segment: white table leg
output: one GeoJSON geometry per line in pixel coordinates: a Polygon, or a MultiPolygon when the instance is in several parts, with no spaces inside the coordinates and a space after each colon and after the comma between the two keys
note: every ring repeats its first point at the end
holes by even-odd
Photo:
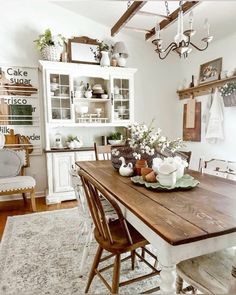
{"type": "Polygon", "coordinates": [[[160,285],[160,294],[174,294],[176,293],[175,282],[176,277],[176,273],[175,269],[176,269],[175,265],[171,265],[167,266],[161,265],[161,269],[160,278],[161,278],[160,285]]]}

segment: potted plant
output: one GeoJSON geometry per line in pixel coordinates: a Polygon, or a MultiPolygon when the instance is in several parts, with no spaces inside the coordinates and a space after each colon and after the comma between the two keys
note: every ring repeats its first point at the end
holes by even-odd
{"type": "Polygon", "coordinates": [[[76,149],[82,147],[83,143],[81,139],[80,139],[76,136],[69,135],[66,142],[68,147],[71,149],[76,149]]]}
{"type": "Polygon", "coordinates": [[[52,35],[52,34],[50,29],[46,29],[44,33],[44,34],[39,35],[39,38],[33,41],[37,44],[36,45],[42,56],[42,59],[45,60],[56,61],[60,61],[61,54],[63,51],[63,46],[65,42],[66,39],[60,34],[56,35],[52,35]]]}
{"type": "Polygon", "coordinates": [[[90,48],[94,55],[95,60],[100,62],[100,65],[103,66],[110,66],[110,59],[109,54],[111,51],[113,47],[114,46],[110,46],[106,43],[102,41],[98,43],[96,51],[95,51],[91,48],[90,48]]]}
{"type": "Polygon", "coordinates": [[[118,145],[123,143],[123,137],[121,133],[119,132],[114,132],[116,133],[112,133],[108,138],[108,143],[112,145],[118,145]]]}

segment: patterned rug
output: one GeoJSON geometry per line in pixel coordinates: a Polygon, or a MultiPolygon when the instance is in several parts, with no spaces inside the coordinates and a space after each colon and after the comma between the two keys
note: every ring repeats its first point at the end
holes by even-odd
{"type": "MultiPolygon", "coordinates": [[[[84,241],[86,236],[79,234],[80,221],[77,208],[60,210],[12,217],[9,216],[0,246],[0,294],[9,295],[16,295],[26,294],[35,295],[52,294],[63,295],[82,294],[84,291],[88,275],[97,246],[97,242],[93,241],[86,264],[84,277],[80,278],[79,273],[80,260],[82,255],[84,241]]],[[[151,288],[158,286],[158,277],[120,288],[120,293],[132,294],[136,294],[151,288]]],[[[130,260],[122,263],[121,281],[149,272],[144,263],[142,263],[132,272],[130,260]]],[[[104,294],[109,292],[96,276],[90,288],[90,293],[104,294]]],[[[111,281],[112,272],[111,269],[107,271],[106,277],[111,281]]]]}

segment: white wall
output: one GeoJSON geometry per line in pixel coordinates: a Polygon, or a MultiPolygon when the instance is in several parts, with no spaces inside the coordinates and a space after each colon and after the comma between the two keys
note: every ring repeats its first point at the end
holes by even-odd
{"type": "MultiPolygon", "coordinates": [[[[225,139],[221,144],[210,144],[205,139],[205,124],[202,122],[202,141],[198,143],[187,143],[187,149],[191,150],[193,154],[191,165],[192,168],[197,169],[198,167],[199,158],[202,157],[206,159],[216,158],[228,160],[236,161],[236,107],[232,107],[228,108],[224,108],[224,117],[225,139]]],[[[179,83],[181,83],[185,77],[188,79],[188,83],[190,83],[192,73],[198,77],[200,65],[208,61],[221,57],[223,57],[223,70],[231,70],[236,68],[236,35],[232,35],[220,40],[213,42],[206,51],[202,52],[193,51],[187,60],[181,60],[180,65],[181,66],[180,70],[179,83]]],[[[184,101],[179,101],[176,106],[177,110],[177,116],[178,128],[176,128],[176,135],[182,135],[182,127],[183,105],[184,101]]],[[[208,96],[204,96],[200,97],[197,97],[197,100],[202,102],[202,114],[204,114],[206,103],[208,96]]]]}
{"type": "MultiPolygon", "coordinates": [[[[110,28],[106,27],[87,18],[80,16],[49,2],[37,0],[21,0],[23,1],[12,0],[6,1],[0,0],[1,10],[2,11],[0,21],[0,32],[1,62],[22,66],[38,66],[38,60],[40,57],[33,42],[46,28],[51,28],[53,33],[60,33],[69,38],[73,36],[79,36],[83,35],[102,40],[110,39],[110,28]]],[[[112,41],[121,40],[125,41],[130,54],[127,66],[139,69],[135,77],[135,121],[149,122],[156,117],[155,124],[161,127],[164,133],[171,137],[175,134],[174,126],[172,121],[175,111],[175,90],[177,86],[176,77],[178,70],[176,66],[172,67],[172,63],[175,63],[175,57],[163,62],[159,61],[150,43],[146,43],[141,39],[134,38],[126,34],[120,33],[112,41]]],[[[45,155],[37,156],[31,158],[31,167],[28,171],[29,174],[36,176],[37,186],[36,190],[40,192],[44,191],[47,185],[45,155]]],[[[90,129],[91,139],[91,143],[93,141],[95,134],[90,129]]],[[[88,7],[91,5],[92,1],[88,1],[88,7]]],[[[103,133],[100,129],[99,134],[103,133]]]]}

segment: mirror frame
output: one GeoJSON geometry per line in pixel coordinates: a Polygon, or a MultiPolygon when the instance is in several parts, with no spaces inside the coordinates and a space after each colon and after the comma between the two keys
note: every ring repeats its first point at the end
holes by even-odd
{"type": "Polygon", "coordinates": [[[75,37],[71,39],[68,40],[68,61],[72,63],[90,64],[98,65],[99,63],[94,58],[94,62],[90,60],[87,61],[74,59],[72,49],[72,45],[73,43],[86,45],[88,46],[88,50],[91,50],[90,47],[92,44],[93,46],[96,45],[96,47],[99,43],[97,39],[92,39],[88,37],[84,36],[80,36],[82,37],[75,37]]]}

